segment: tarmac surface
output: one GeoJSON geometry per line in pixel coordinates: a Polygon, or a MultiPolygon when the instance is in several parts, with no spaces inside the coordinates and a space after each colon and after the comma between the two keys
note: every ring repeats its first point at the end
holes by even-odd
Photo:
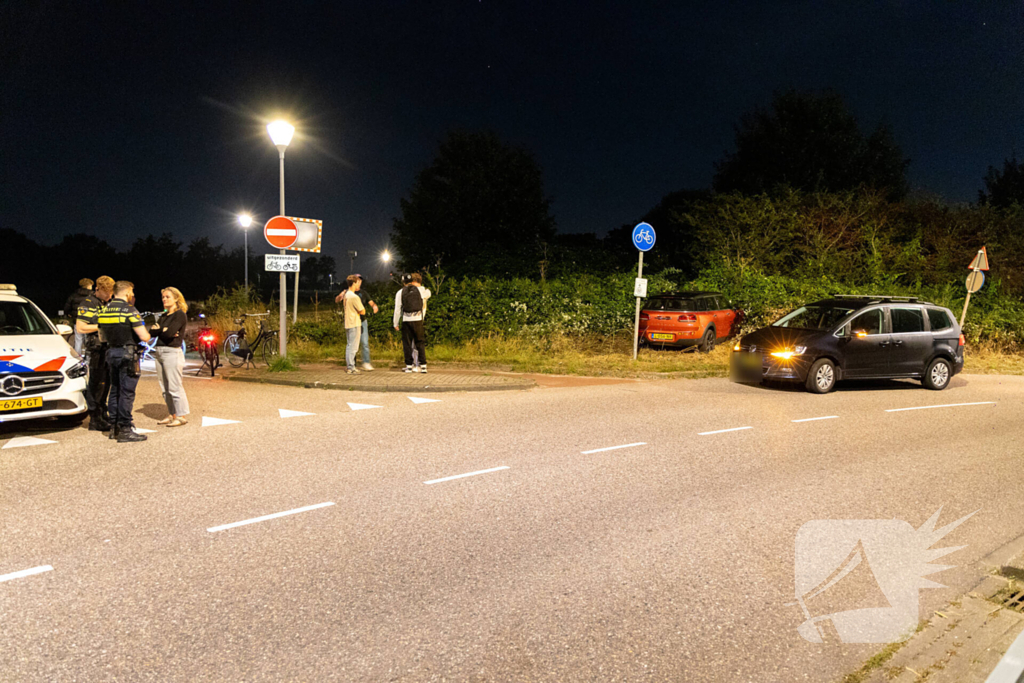
{"type": "MultiPolygon", "coordinates": [[[[972,588],[986,572],[979,560],[1024,533],[1024,377],[958,376],[944,392],[927,391],[914,381],[844,384],[825,397],[779,387],[749,387],[718,379],[551,386],[524,391],[432,394],[324,391],[196,378],[185,383],[193,411],[185,428],[157,427],[165,412],[152,377],[140,383],[136,425],[154,431],[144,444],[117,444],[81,427],[59,431],[51,422],[0,425],[0,679],[13,681],[96,680],[223,681],[512,681],[832,681],[853,670],[882,645],[804,641],[796,630],[806,617],[795,603],[795,538],[810,520],[904,520],[917,529],[941,507],[939,526],[978,511],[935,546],[966,546],[936,562],[953,567],[927,577],[947,587],[919,590],[922,617],[972,588]]],[[[843,584],[836,597],[856,603],[871,597],[843,584]]]]}

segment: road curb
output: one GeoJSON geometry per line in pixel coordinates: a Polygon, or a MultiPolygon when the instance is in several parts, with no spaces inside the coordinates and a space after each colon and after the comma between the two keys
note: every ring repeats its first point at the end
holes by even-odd
{"type": "Polygon", "coordinates": [[[283,378],[272,378],[235,375],[222,377],[228,381],[269,384],[304,388],[348,391],[440,393],[455,392],[512,391],[528,390],[536,387],[536,382],[532,381],[511,382],[494,385],[475,385],[471,384],[452,386],[437,385],[379,384],[366,385],[329,382],[294,380],[283,378]]]}

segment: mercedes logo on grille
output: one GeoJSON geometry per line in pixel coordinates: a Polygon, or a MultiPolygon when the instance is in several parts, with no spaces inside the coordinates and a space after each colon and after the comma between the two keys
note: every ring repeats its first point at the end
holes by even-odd
{"type": "Polygon", "coordinates": [[[21,393],[24,388],[24,382],[20,376],[9,376],[0,381],[0,392],[9,396],[13,396],[21,393]]]}

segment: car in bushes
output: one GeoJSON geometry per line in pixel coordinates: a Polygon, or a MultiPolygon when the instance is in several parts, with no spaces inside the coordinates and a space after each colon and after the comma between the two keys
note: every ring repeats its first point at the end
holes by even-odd
{"type": "Polygon", "coordinates": [[[68,325],[54,325],[32,301],[18,294],[15,285],[0,284],[0,423],[49,417],[59,417],[77,421],[87,410],[84,394],[88,372],[87,364],[69,345],[63,336],[72,332],[68,325]]]}
{"type": "Polygon", "coordinates": [[[664,293],[649,297],[641,309],[639,327],[639,341],[646,345],[673,347],[688,347],[696,345],[700,351],[711,351],[719,340],[727,338],[737,333],[744,316],[743,310],[736,308],[722,293],[703,291],[681,291],[664,293]]]}
{"type": "Polygon", "coordinates": [[[833,390],[838,380],[858,378],[917,378],[927,389],[945,390],[953,376],[963,369],[965,340],[954,315],[949,309],[911,297],[840,295],[799,307],[768,326],[743,336],[734,346],[730,364],[733,381],[760,382],[764,380],[782,380],[800,382],[811,392],[822,394],[833,390]]]}

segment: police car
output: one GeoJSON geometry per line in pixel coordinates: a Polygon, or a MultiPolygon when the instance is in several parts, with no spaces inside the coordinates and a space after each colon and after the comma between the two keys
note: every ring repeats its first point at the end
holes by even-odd
{"type": "Polygon", "coordinates": [[[0,284],[0,423],[48,417],[66,417],[73,420],[88,411],[84,396],[87,382],[88,365],[69,345],[63,335],[71,334],[71,328],[65,325],[54,326],[33,302],[17,293],[16,286],[9,284],[0,284]]]}

